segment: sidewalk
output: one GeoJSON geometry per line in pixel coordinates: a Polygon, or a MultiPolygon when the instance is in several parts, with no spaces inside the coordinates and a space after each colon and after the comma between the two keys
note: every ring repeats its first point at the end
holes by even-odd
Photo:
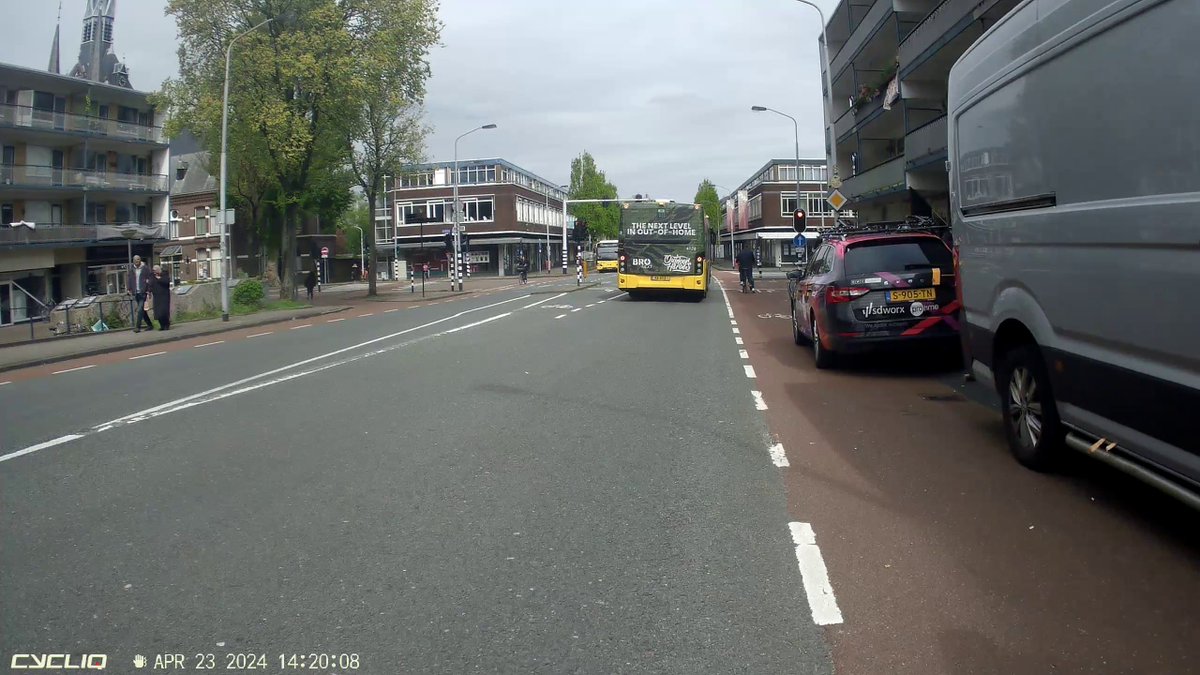
{"type": "Polygon", "coordinates": [[[344,305],[267,311],[241,316],[231,316],[227,323],[217,319],[208,319],[175,324],[167,331],[143,331],[139,334],[127,329],[80,335],[76,337],[62,337],[30,342],[13,344],[0,347],[0,372],[111,352],[209,335],[285,321],[335,313],[349,309],[344,305]]]}

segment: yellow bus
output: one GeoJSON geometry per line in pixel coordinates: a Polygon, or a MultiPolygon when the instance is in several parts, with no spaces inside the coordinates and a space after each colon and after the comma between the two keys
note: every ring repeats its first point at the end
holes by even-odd
{"type": "Polygon", "coordinates": [[[702,207],[697,204],[679,204],[672,202],[626,202],[622,204],[618,244],[618,288],[629,292],[631,298],[637,298],[654,291],[685,291],[696,301],[706,298],[709,282],[709,264],[705,255],[708,248],[708,225],[702,207]]]}
{"type": "Polygon", "coordinates": [[[596,243],[595,248],[595,270],[598,272],[616,272],[618,269],[618,240],[601,240],[596,243]]]}

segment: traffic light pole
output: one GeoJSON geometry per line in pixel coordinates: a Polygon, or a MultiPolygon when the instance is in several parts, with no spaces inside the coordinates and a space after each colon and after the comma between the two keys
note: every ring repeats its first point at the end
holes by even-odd
{"type": "Polygon", "coordinates": [[[562,213],[563,217],[562,230],[562,243],[563,247],[562,260],[562,266],[563,274],[567,275],[568,257],[567,219],[568,215],[567,210],[568,204],[598,203],[645,202],[666,202],[666,200],[647,198],[631,198],[627,199],[617,198],[607,198],[605,199],[564,199],[562,203],[562,213]]]}

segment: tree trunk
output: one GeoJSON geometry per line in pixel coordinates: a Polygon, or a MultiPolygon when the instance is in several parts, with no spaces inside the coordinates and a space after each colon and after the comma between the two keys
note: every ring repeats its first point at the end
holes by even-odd
{"type": "Polygon", "coordinates": [[[298,271],[297,266],[297,233],[299,226],[299,204],[292,203],[287,206],[285,221],[282,228],[282,236],[283,268],[280,281],[280,298],[286,300],[296,300],[296,295],[298,271]]]}
{"type": "Polygon", "coordinates": [[[368,297],[377,296],[377,286],[376,281],[378,274],[376,267],[379,257],[375,249],[374,229],[376,192],[372,191],[367,192],[368,208],[368,212],[370,215],[370,223],[368,227],[364,229],[363,240],[366,250],[370,252],[371,258],[368,269],[368,297]]]}

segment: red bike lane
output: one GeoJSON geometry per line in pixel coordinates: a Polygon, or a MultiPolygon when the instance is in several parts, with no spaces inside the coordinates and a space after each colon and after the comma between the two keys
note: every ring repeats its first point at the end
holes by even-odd
{"type": "Polygon", "coordinates": [[[788,458],[784,474],[792,520],[811,523],[844,621],[827,627],[838,673],[1197,672],[1200,668],[1200,618],[1194,604],[1200,593],[1200,541],[1193,512],[1135,481],[1090,461],[1069,461],[1065,473],[1046,475],[1025,470],[1009,457],[996,410],[968,399],[950,385],[956,372],[939,355],[901,354],[853,362],[833,371],[816,370],[810,346],[793,343],[786,280],[758,280],[759,294],[739,294],[736,273],[718,272],[729,297],[773,439],[788,458]]]}

